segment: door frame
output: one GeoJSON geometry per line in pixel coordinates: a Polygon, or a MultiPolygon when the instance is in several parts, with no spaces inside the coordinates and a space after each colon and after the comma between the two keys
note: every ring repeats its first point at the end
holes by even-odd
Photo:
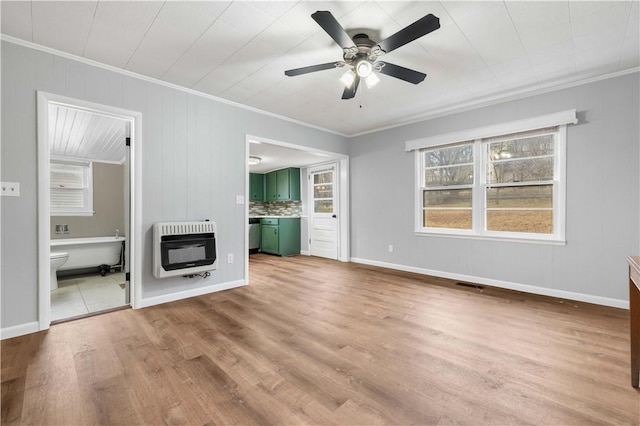
{"type": "Polygon", "coordinates": [[[37,91],[37,183],[38,195],[37,199],[38,229],[38,316],[39,330],[47,330],[50,326],[50,217],[49,134],[49,104],[54,103],[124,120],[129,123],[131,146],[129,153],[129,235],[126,236],[128,245],[130,277],[130,303],[133,308],[140,308],[141,294],[142,258],[139,254],[142,246],[141,219],[141,194],[142,170],[141,165],[142,113],[41,91],[37,91]]]}
{"type": "MultiPolygon", "coordinates": [[[[303,151],[319,153],[324,155],[327,159],[308,165],[301,167],[308,168],[324,164],[337,163],[337,170],[335,175],[339,177],[339,185],[340,189],[339,196],[338,229],[338,260],[344,262],[350,262],[349,216],[350,215],[349,204],[349,157],[348,155],[277,140],[246,134],[245,139],[245,224],[248,224],[249,210],[249,169],[248,160],[250,153],[250,141],[256,141],[263,143],[285,147],[303,151]]],[[[248,283],[249,272],[248,245],[248,225],[245,228],[245,279],[248,283]]],[[[307,236],[310,229],[308,224],[307,236]]]]}

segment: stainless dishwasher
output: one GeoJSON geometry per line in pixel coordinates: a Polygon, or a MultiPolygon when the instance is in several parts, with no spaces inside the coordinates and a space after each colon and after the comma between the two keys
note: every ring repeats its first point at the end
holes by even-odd
{"type": "Polygon", "coordinates": [[[249,245],[248,249],[250,254],[258,252],[260,247],[260,218],[249,218],[249,245]]]}

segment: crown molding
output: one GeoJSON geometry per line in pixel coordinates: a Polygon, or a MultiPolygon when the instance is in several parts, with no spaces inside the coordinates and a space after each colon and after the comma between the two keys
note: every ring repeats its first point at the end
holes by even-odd
{"type": "Polygon", "coordinates": [[[485,96],[469,101],[434,110],[409,117],[399,122],[386,126],[382,126],[361,132],[350,134],[343,133],[260,109],[171,83],[82,57],[3,34],[0,34],[0,40],[48,53],[145,81],[166,87],[235,107],[309,128],[347,138],[351,138],[384,131],[441,117],[482,108],[499,104],[583,85],[612,78],[640,72],[640,66],[616,72],[564,83],[551,82],[545,85],[539,85],[511,91],[491,96],[485,96]]]}
{"type": "Polygon", "coordinates": [[[35,43],[10,36],[4,34],[0,34],[0,40],[58,56],[85,64],[121,74],[127,76],[187,93],[238,108],[285,121],[295,124],[344,137],[349,137],[348,135],[329,129],[318,126],[288,117],[222,98],[175,84],[126,70],[110,65],[55,49],[35,43]]]}
{"type": "Polygon", "coordinates": [[[412,116],[398,123],[350,135],[347,137],[351,138],[391,129],[425,121],[440,117],[478,109],[503,103],[535,96],[556,91],[575,87],[600,81],[640,72],[640,67],[636,67],[625,70],[588,78],[573,82],[569,82],[561,84],[553,83],[543,86],[537,86],[534,88],[526,88],[512,91],[498,95],[482,97],[471,101],[453,105],[449,107],[438,109],[430,112],[412,116]]]}

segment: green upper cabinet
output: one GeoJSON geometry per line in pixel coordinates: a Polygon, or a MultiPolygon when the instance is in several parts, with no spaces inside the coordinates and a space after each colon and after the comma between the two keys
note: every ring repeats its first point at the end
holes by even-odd
{"type": "Polygon", "coordinates": [[[249,183],[250,187],[250,192],[249,197],[250,201],[264,201],[265,199],[264,195],[265,181],[265,175],[262,174],[250,173],[250,181],[249,183]]]}
{"type": "Polygon", "coordinates": [[[277,189],[276,176],[276,172],[272,172],[265,175],[265,179],[266,185],[265,183],[266,192],[264,197],[266,201],[273,201],[277,200],[277,189]]]}
{"type": "Polygon", "coordinates": [[[276,171],[276,185],[277,193],[276,200],[290,200],[290,189],[291,183],[289,178],[290,174],[290,169],[285,169],[276,171]]]}
{"type": "Polygon", "coordinates": [[[300,201],[300,168],[287,168],[268,173],[266,176],[266,192],[265,201],[300,201]]]}

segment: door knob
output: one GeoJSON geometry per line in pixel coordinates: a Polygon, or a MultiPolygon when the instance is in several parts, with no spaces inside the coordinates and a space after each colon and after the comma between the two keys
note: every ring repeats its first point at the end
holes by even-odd
{"type": "Polygon", "coordinates": [[[337,217],[335,213],[334,215],[333,213],[332,218],[336,218],[337,217]]]}

